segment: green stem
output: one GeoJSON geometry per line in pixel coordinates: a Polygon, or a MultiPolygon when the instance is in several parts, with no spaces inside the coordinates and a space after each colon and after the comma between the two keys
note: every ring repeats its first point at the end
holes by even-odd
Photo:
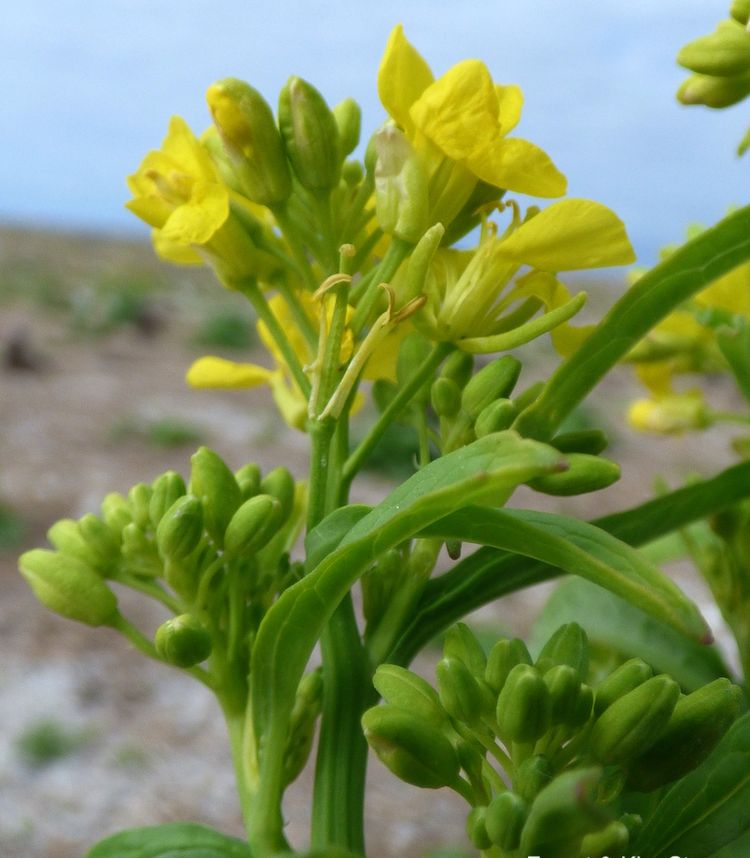
{"type": "Polygon", "coordinates": [[[273,214],[291,250],[293,257],[299,268],[307,287],[312,291],[316,289],[318,284],[308,256],[303,243],[299,240],[298,233],[293,220],[289,215],[285,203],[272,209],[273,214]]]}
{"type": "Polygon", "coordinates": [[[414,247],[409,242],[393,238],[381,262],[364,277],[356,286],[352,296],[353,300],[357,305],[351,324],[354,334],[358,335],[370,320],[371,315],[379,296],[378,285],[382,282],[389,282],[414,247]]]}
{"type": "Polygon", "coordinates": [[[314,352],[317,345],[317,333],[310,319],[298,300],[284,277],[279,277],[273,284],[278,290],[283,297],[289,307],[292,314],[303,335],[314,352]]]}
{"type": "Polygon", "coordinates": [[[445,358],[455,347],[448,343],[438,343],[421,365],[391,401],[359,445],[348,458],[343,468],[342,481],[348,488],[355,477],[392,421],[400,414],[445,358]]]}
{"type": "Polygon", "coordinates": [[[117,572],[111,576],[111,580],[118,582],[134,590],[150,596],[161,603],[175,614],[179,614],[183,612],[182,606],[178,600],[171,596],[157,583],[151,580],[144,580],[130,575],[125,572],[117,572]]]}

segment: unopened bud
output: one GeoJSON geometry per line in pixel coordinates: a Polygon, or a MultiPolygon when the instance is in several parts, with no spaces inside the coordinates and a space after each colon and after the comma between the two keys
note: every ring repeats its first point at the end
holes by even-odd
{"type": "Polygon", "coordinates": [[[357,102],[352,98],[346,98],[335,106],[332,111],[337,127],[341,156],[345,157],[352,153],[359,143],[361,127],[361,110],[357,102]]]}
{"type": "Polygon", "coordinates": [[[567,664],[554,665],[545,673],[543,677],[550,694],[550,703],[551,721],[553,725],[562,724],[569,725],[576,720],[579,693],[581,688],[580,678],[578,672],[567,664]]]}
{"type": "Polygon", "coordinates": [[[136,525],[144,530],[150,526],[149,507],[152,491],[151,487],[143,483],[139,483],[132,487],[128,495],[132,514],[132,518],[136,525]]]}
{"type": "Polygon", "coordinates": [[[106,495],[101,505],[101,510],[104,520],[115,538],[120,542],[122,532],[125,526],[132,522],[133,518],[130,505],[125,497],[117,492],[113,492],[106,495]]]}
{"type": "Polygon", "coordinates": [[[679,685],[667,675],[659,675],[650,679],[609,706],[594,724],[591,735],[591,749],[595,758],[606,765],[623,763],[644,753],[655,744],[667,726],[680,694],[679,685]]]}
{"type": "Polygon", "coordinates": [[[94,551],[81,534],[78,522],[72,519],[61,519],[54,523],[47,532],[47,539],[60,553],[77,559],[93,567],[97,566],[99,559],[94,551]]]}
{"type": "Polygon", "coordinates": [[[94,514],[88,513],[79,520],[78,525],[81,535],[92,550],[97,559],[96,569],[104,573],[112,569],[120,554],[120,540],[116,540],[111,531],[104,521],[94,514]]]}
{"type": "Polygon", "coordinates": [[[535,667],[524,664],[519,664],[511,670],[499,695],[497,705],[497,720],[501,738],[506,741],[522,743],[534,742],[547,732],[550,722],[550,701],[549,692],[540,673],[535,667]]]}
{"type": "Polygon", "coordinates": [[[554,775],[554,771],[551,762],[546,756],[537,754],[524,760],[516,769],[513,781],[513,789],[525,802],[531,803],[538,793],[550,783],[554,775]]]}
{"type": "MultiPolygon", "coordinates": [[[[441,223],[436,223],[426,230],[417,243],[409,259],[403,279],[399,284],[397,293],[398,301],[402,305],[424,294],[426,280],[433,260],[444,235],[444,229],[441,223]]],[[[418,325],[421,316],[418,314],[413,318],[418,325]]]]}
{"type": "MultiPolygon", "coordinates": [[[[750,75],[746,74],[735,77],[717,77],[706,75],[694,74],[682,83],[677,92],[677,99],[684,105],[694,105],[698,104],[717,109],[728,107],[734,105],[750,94],[750,75]]],[[[635,422],[636,416],[631,409],[630,420],[635,422]]]]}
{"type": "Polygon", "coordinates": [[[370,709],[363,715],[362,722],[366,739],[382,762],[401,779],[416,786],[436,789],[454,783],[459,774],[459,761],[456,750],[441,731],[412,713],[393,706],[383,705],[370,709]]]}
{"type": "Polygon", "coordinates": [[[131,522],[122,530],[122,556],[127,568],[127,571],[138,576],[149,577],[158,577],[162,572],[162,563],[159,557],[155,544],[135,522],[131,522]]]}
{"type": "Polygon", "coordinates": [[[233,557],[252,554],[262,549],[277,531],[281,520],[282,507],[278,499],[267,494],[258,494],[243,503],[235,513],[227,526],[224,538],[224,548],[227,554],[233,557]]]}
{"type": "Polygon", "coordinates": [[[487,660],[484,650],[471,629],[465,623],[457,623],[449,628],[446,633],[443,645],[443,653],[446,658],[453,658],[462,662],[472,675],[478,678],[484,678],[487,660]]]}
{"type": "Polygon", "coordinates": [[[260,489],[263,493],[270,495],[277,499],[281,506],[279,526],[285,522],[291,514],[294,506],[295,494],[295,481],[290,471],[285,466],[279,466],[268,473],[261,482],[260,489]]]}
{"type": "Polygon", "coordinates": [[[600,490],[608,487],[620,478],[620,466],[613,461],[597,456],[579,453],[566,454],[567,470],[544,475],[529,481],[528,485],[536,491],[555,496],[572,496],[600,490]]]}
{"type": "Polygon", "coordinates": [[[746,25],[750,17],[750,0],[733,0],[730,9],[730,13],[731,17],[742,25],[746,25]]]}
{"type": "Polygon", "coordinates": [[[392,125],[387,125],[375,135],[375,145],[377,152],[377,163],[375,169],[375,196],[377,220],[383,232],[413,244],[418,242],[430,225],[429,214],[428,183],[420,162],[402,131],[392,125]]]}
{"type": "Polygon", "coordinates": [[[597,716],[601,714],[617,700],[644,683],[653,676],[653,669],[640,658],[633,658],[622,664],[599,684],[596,688],[594,710],[597,716]]]}
{"type": "Polygon", "coordinates": [[[305,675],[300,683],[291,715],[287,743],[284,756],[284,780],[287,785],[293,782],[302,771],[309,757],[312,746],[317,718],[321,711],[323,683],[320,669],[305,675]]]}
{"type": "Polygon", "coordinates": [[[580,679],[584,680],[587,676],[589,663],[588,640],[585,630],[577,623],[573,622],[561,626],[556,630],[543,647],[534,663],[543,674],[555,665],[568,665],[575,669],[580,679]]]}
{"type": "Polygon", "coordinates": [[[511,851],[518,848],[527,814],[527,806],[525,801],[514,792],[508,790],[494,797],[488,807],[484,819],[486,831],[492,843],[503,851],[511,851]]]}
{"type": "Polygon", "coordinates": [[[244,501],[259,493],[261,480],[261,468],[255,463],[247,463],[235,472],[234,476],[240,488],[242,499],[244,501]]]}
{"type": "Polygon", "coordinates": [[[338,185],[342,156],[339,151],[338,128],[335,118],[321,94],[309,83],[294,75],[287,82],[280,92],[278,112],[279,128],[289,161],[300,184],[305,188],[313,191],[330,190],[338,185]]]}
{"type": "Polygon", "coordinates": [[[677,62],[684,67],[700,74],[721,77],[729,77],[743,74],[750,71],[750,36],[742,25],[734,21],[722,21],[714,33],[699,38],[682,47],[677,56],[677,62]]]}
{"type": "Polygon", "coordinates": [[[583,453],[595,456],[607,448],[609,442],[605,433],[598,429],[592,429],[558,434],[549,443],[563,453],[583,453]]]}
{"type": "Polygon", "coordinates": [[[476,724],[480,719],[482,711],[482,697],[476,680],[462,662],[455,658],[444,658],[437,664],[436,671],[440,701],[444,709],[451,717],[460,722],[469,725],[476,724]]]}
{"type": "Polygon", "coordinates": [[[210,536],[220,548],[223,544],[224,533],[228,524],[241,502],[241,491],[234,476],[219,455],[203,445],[191,458],[190,493],[202,501],[205,526],[210,536]]]}
{"type": "Polygon", "coordinates": [[[284,202],[291,193],[291,179],[282,140],[270,107],[257,90],[240,80],[229,78],[218,82],[209,87],[206,96],[213,118],[232,161],[244,191],[251,200],[263,205],[272,206],[284,202]]]}
{"type": "Polygon", "coordinates": [[[167,471],[155,480],[152,486],[152,493],[149,504],[149,516],[152,526],[156,528],[167,510],[181,497],[186,494],[186,488],[183,478],[177,473],[173,471],[167,471]]]}
{"type": "Polygon", "coordinates": [[[212,642],[211,635],[195,616],[188,614],[182,614],[166,621],[157,630],[155,636],[155,647],[158,654],[163,660],[172,665],[183,668],[189,668],[204,661],[210,655],[212,648],[212,642]]]}
{"type": "Polygon", "coordinates": [[[512,391],[519,377],[522,366],[519,360],[509,354],[494,360],[478,371],[467,383],[462,396],[462,407],[471,418],[475,420],[485,408],[497,399],[507,397],[512,391]]]}
{"type": "Polygon", "coordinates": [[[439,377],[433,383],[430,389],[430,398],[432,407],[438,417],[445,418],[451,418],[457,415],[460,409],[461,403],[461,390],[457,384],[449,378],[439,377]]]}
{"type": "Polygon", "coordinates": [[[492,842],[488,834],[486,827],[486,816],[487,808],[482,805],[472,808],[467,818],[466,825],[466,832],[468,837],[471,842],[477,849],[482,850],[488,849],[492,846],[492,842]]]}
{"type": "Polygon", "coordinates": [[[501,639],[494,644],[489,654],[485,674],[485,679],[494,692],[499,694],[502,689],[511,670],[519,664],[531,665],[532,660],[524,642],[519,639],[501,639]]]}
{"type": "Polygon", "coordinates": [[[373,685],[387,703],[411,712],[437,727],[446,725],[446,714],[441,705],[438,695],[432,686],[421,677],[405,668],[391,664],[382,664],[377,669],[373,678],[373,685]]]}
{"type": "Polygon", "coordinates": [[[624,855],[630,840],[628,828],[620,821],[616,820],[612,822],[600,831],[589,833],[582,839],[581,854],[591,858],[606,858],[610,855],[624,855]]]}
{"type": "Polygon", "coordinates": [[[110,625],[117,618],[117,599],[94,569],[74,557],[42,549],[35,549],[20,555],[19,570],[31,587],[36,597],[45,607],[62,616],[92,626],[110,625]]]}
{"type": "Polygon", "coordinates": [[[177,500],[162,517],[156,532],[156,540],[161,556],[167,560],[178,561],[188,556],[197,546],[200,541],[203,530],[203,511],[201,501],[193,495],[185,495],[177,500]]]}
{"type": "Polygon", "coordinates": [[[441,367],[440,376],[452,380],[462,389],[468,383],[472,376],[474,364],[474,359],[472,355],[458,350],[452,353],[445,361],[441,367]]]}
{"type": "Polygon", "coordinates": [[[482,410],[476,419],[474,426],[475,433],[478,439],[492,433],[506,430],[510,427],[518,414],[518,410],[515,404],[508,398],[500,398],[491,403],[482,410]]]}

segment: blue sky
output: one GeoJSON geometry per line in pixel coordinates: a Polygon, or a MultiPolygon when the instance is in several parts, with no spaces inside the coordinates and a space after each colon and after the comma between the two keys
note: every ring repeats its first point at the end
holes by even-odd
{"type": "Polygon", "coordinates": [[[92,5],[79,0],[28,0],[5,7],[0,30],[0,67],[5,85],[0,116],[0,220],[145,235],[146,229],[122,208],[127,195],[123,179],[163,137],[170,114],[179,113],[199,131],[209,122],[202,95],[213,79],[240,76],[259,88],[273,104],[284,80],[294,72],[312,81],[332,104],[351,94],[362,104],[368,132],[384,119],[375,91],[376,68],[390,29],[399,20],[437,73],[469,55],[483,58],[498,81],[522,85],[527,106],[517,133],[543,146],[569,178],[569,195],[595,198],[611,206],[624,218],[642,262],[652,262],[658,245],[679,239],[685,223],[716,221],[730,204],[747,202],[750,160],[738,161],[732,151],[750,121],[750,111],[742,106],[723,112],[678,107],[673,94],[683,75],[673,59],[681,44],[709,30],[725,15],[729,0],[504,0],[399,0],[314,2],[302,0],[255,2],[227,0],[112,0],[92,5]]]}

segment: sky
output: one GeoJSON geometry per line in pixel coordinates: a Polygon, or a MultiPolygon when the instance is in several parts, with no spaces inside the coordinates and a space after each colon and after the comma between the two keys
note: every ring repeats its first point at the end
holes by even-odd
{"type": "Polygon", "coordinates": [[[0,222],[146,236],[147,229],[122,207],[128,196],[123,177],[135,170],[146,151],[159,146],[171,114],[181,114],[199,132],[210,122],[203,95],[210,82],[230,75],[248,80],[274,105],[280,88],[291,73],[311,80],[332,105],[350,95],[362,104],[364,129],[371,134],[385,118],[375,87],[378,63],[391,28],[399,22],[438,75],[467,56],[485,60],[497,82],[520,84],[527,98],[522,121],[515,133],[541,145],[569,178],[569,196],[593,198],[613,208],[626,222],[640,262],[650,265],[660,245],[679,240],[690,222],[714,223],[730,205],[747,202],[750,159],[737,160],[733,150],[750,122],[750,109],[741,105],[725,112],[678,106],[673,95],[685,73],[673,61],[679,46],[713,29],[726,12],[729,0],[405,0],[362,3],[355,0],[254,2],[250,0],[127,0],[26,0],[7,4],[0,15],[0,79],[4,82],[0,113],[0,222]]]}

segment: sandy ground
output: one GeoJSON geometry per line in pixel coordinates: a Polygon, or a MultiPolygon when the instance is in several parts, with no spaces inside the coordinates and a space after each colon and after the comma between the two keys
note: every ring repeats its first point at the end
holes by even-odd
{"type": "MultiPolygon", "coordinates": [[[[124,827],[190,819],[239,835],[242,830],[221,716],[209,693],[188,677],[142,658],[114,633],[81,627],[42,610],[16,571],[16,551],[0,555],[0,652],[0,857],[5,858],[79,858],[96,839],[124,827]],[[70,753],[41,767],[30,766],[19,750],[19,740],[31,727],[50,720],[81,739],[70,753]]],[[[129,327],[103,338],[74,341],[64,315],[40,311],[21,299],[0,303],[0,345],[21,330],[42,364],[40,370],[0,371],[0,495],[11,502],[27,526],[26,547],[44,544],[44,532],[57,518],[95,511],[107,491],[124,490],[169,468],[187,474],[192,445],[161,449],[137,437],[113,437],[113,426],[168,418],[186,421],[235,468],[250,458],[269,468],[282,461],[301,477],[305,469],[305,437],[279,425],[266,397],[255,392],[194,392],[183,385],[184,370],[200,351],[187,349],[182,328],[169,325],[158,336],[146,337],[129,327]]],[[[430,846],[464,843],[462,803],[446,792],[419,791],[397,781],[376,762],[371,766],[368,828],[374,857],[421,855],[430,846]]],[[[732,461],[723,439],[642,440],[623,432],[610,455],[622,462],[640,460],[639,470],[626,468],[622,482],[606,492],[564,505],[567,510],[589,516],[624,507],[650,496],[653,475],[669,469],[678,474],[719,467],[732,461]]],[[[519,593],[481,615],[513,633],[524,632],[542,595],[519,593]]],[[[290,839],[304,844],[309,775],[291,790],[286,809],[290,839]]],[[[19,233],[0,233],[0,257],[7,267],[39,250],[38,242],[19,242],[19,233]]],[[[146,266],[143,247],[114,250],[104,243],[93,247],[94,264],[106,269],[129,254],[146,266]]],[[[630,391],[624,378],[611,388],[602,417],[616,423],[630,391]]],[[[359,499],[374,502],[387,491],[388,481],[370,477],[359,490],[359,499]]],[[[74,254],[61,238],[69,276],[86,277],[86,269],[77,267],[79,252],[92,246],[82,239],[74,254]]],[[[158,612],[143,615],[143,602],[123,603],[149,627],[159,622],[158,612]]],[[[525,492],[516,502],[540,504],[540,496],[525,492]]],[[[560,509],[561,501],[541,498],[546,509],[560,509]]]]}

